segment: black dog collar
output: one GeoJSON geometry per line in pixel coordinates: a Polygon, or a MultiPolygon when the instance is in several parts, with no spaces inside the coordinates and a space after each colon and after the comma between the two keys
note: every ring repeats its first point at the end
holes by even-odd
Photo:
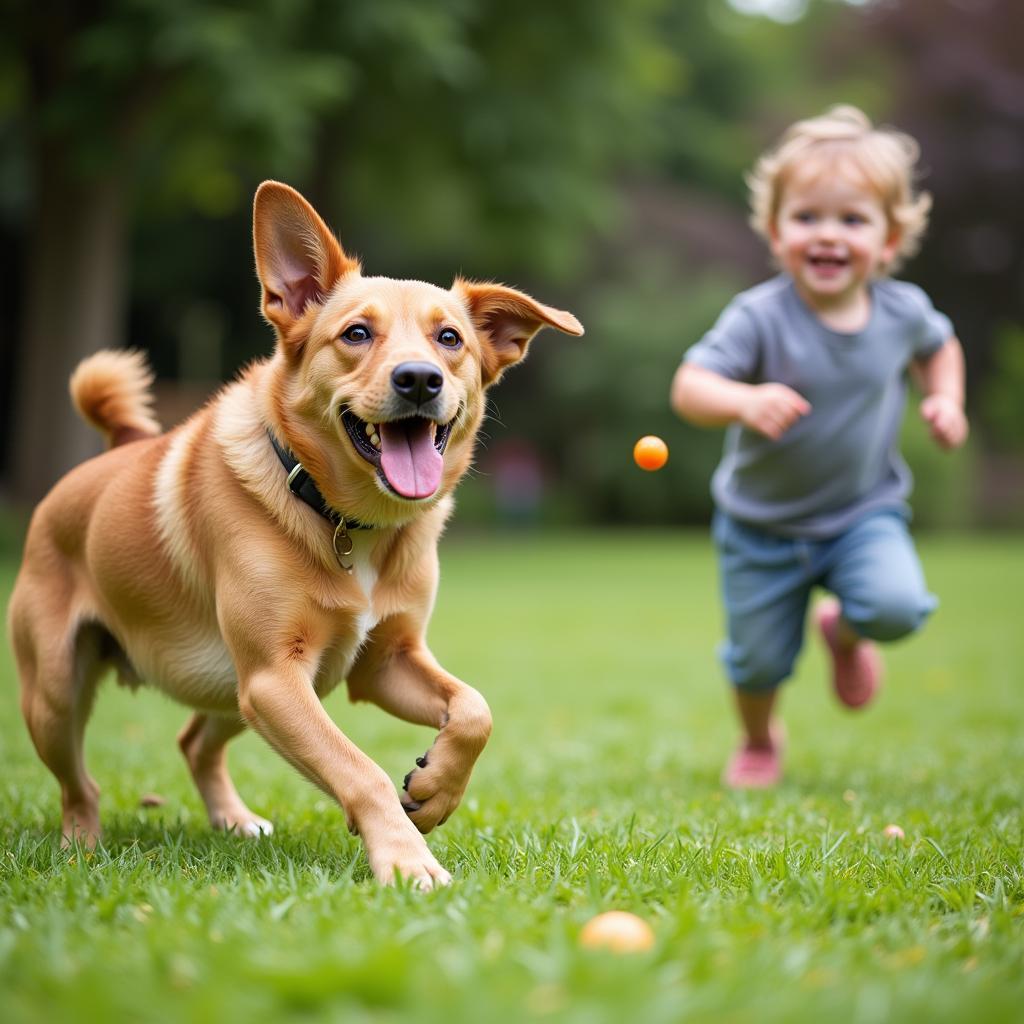
{"type": "Polygon", "coordinates": [[[287,486],[292,493],[335,526],[333,538],[333,547],[340,566],[348,573],[352,573],[352,566],[345,563],[344,558],[350,555],[353,549],[352,539],[348,534],[349,529],[367,530],[374,528],[348,517],[330,507],[308,472],[289,450],[280,443],[269,428],[267,434],[274,450],[287,473],[287,486]]]}

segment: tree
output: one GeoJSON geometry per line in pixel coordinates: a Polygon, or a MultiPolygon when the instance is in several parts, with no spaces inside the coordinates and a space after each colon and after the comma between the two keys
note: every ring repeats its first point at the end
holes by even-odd
{"type": "Polygon", "coordinates": [[[347,61],[326,52],[309,53],[296,44],[309,5],[267,2],[242,8],[233,5],[153,0],[64,0],[44,5],[23,5],[9,21],[4,60],[14,62],[23,105],[20,129],[29,193],[24,300],[13,399],[15,448],[11,463],[12,493],[26,501],[38,497],[60,473],[92,451],[91,440],[72,415],[66,393],[67,375],[82,355],[122,341],[126,282],[126,246],[135,195],[159,182],[201,203],[217,188],[220,164],[242,151],[252,158],[286,145],[306,146],[316,110],[343,98],[349,77],[347,61]],[[158,141],[161,159],[149,157],[158,141]]]}
{"type": "Polygon", "coordinates": [[[211,217],[240,213],[248,204],[251,186],[262,177],[282,176],[307,187],[316,202],[339,208],[338,187],[417,214],[420,238],[444,224],[442,196],[457,215],[490,217],[497,237],[547,253],[548,265],[572,259],[573,239],[599,218],[637,111],[656,84],[643,75],[652,53],[659,53],[649,0],[593,7],[579,0],[560,5],[525,0],[514,8],[499,2],[378,0],[371,4],[305,0],[257,0],[243,5],[220,0],[58,0],[46,5],[24,5],[10,18],[0,54],[16,117],[14,139],[22,154],[29,204],[24,230],[28,238],[11,432],[24,442],[15,448],[10,473],[12,495],[31,501],[89,450],[89,436],[69,411],[65,383],[74,364],[89,351],[122,342],[127,282],[126,251],[136,216],[199,210],[211,217]]]}
{"type": "Polygon", "coordinates": [[[886,56],[892,69],[890,101],[879,113],[916,137],[922,146],[923,186],[933,193],[935,203],[925,244],[909,268],[911,277],[926,283],[938,306],[951,315],[965,345],[969,366],[968,384],[972,395],[980,390],[975,386],[993,371],[997,338],[1006,337],[1006,325],[1024,325],[1024,298],[1019,284],[1024,276],[1024,205],[1018,200],[1024,168],[1024,75],[1018,42],[1024,32],[1024,6],[1015,0],[904,0],[899,4],[880,4],[868,9],[856,32],[834,42],[833,51],[837,66],[850,66],[865,45],[886,56]]]}

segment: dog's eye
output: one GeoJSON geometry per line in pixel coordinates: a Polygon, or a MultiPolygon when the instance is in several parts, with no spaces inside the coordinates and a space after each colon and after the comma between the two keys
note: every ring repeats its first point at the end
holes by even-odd
{"type": "Polygon", "coordinates": [[[341,339],[350,344],[355,345],[365,344],[372,340],[371,334],[368,328],[360,324],[353,324],[340,334],[341,339]]]}
{"type": "Polygon", "coordinates": [[[458,333],[454,329],[446,328],[439,332],[437,338],[437,342],[444,347],[455,349],[461,346],[462,340],[458,333]]]}

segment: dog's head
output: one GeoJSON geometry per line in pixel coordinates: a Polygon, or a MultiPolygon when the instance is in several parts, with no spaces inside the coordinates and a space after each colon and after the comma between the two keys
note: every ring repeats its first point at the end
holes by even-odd
{"type": "Polygon", "coordinates": [[[418,281],[362,276],[360,263],[346,253],[309,203],[290,186],[267,181],[257,189],[254,207],[254,245],[264,316],[277,332],[274,414],[290,443],[330,504],[373,523],[405,518],[414,506],[430,503],[450,492],[472,459],[473,440],[484,414],[484,394],[509,366],[522,359],[533,336],[545,325],[579,336],[584,330],[573,315],[543,305],[522,292],[499,285],[456,280],[449,290],[418,281]]]}

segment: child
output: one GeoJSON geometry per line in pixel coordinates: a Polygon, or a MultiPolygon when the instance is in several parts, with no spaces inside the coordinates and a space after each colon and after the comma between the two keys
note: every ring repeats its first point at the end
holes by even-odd
{"type": "Polygon", "coordinates": [[[875,127],[856,107],[836,106],[825,115],[793,125],[749,175],[753,227],[765,238],[782,273],[734,298],[711,330],[687,354],[672,383],[672,406],[678,415],[701,426],[728,426],[723,457],[711,481],[716,508],[712,533],[719,553],[728,635],[721,651],[743,730],[742,743],[725,768],[724,782],[731,787],[768,787],[780,779],[782,734],[773,716],[779,686],[790,674],[802,644],[809,593],[818,584],[836,595],[818,605],[814,618],[831,657],[834,691],[849,708],[864,707],[882,683],[882,663],[874,641],[893,641],[918,629],[937,603],[928,591],[907,526],[910,474],[897,449],[908,369],[925,392],[920,411],[934,439],[945,450],[963,445],[969,430],[963,409],[964,361],[950,322],[918,287],[886,276],[916,249],[925,228],[931,197],[913,192],[913,174],[919,148],[908,135],[875,127]]]}

